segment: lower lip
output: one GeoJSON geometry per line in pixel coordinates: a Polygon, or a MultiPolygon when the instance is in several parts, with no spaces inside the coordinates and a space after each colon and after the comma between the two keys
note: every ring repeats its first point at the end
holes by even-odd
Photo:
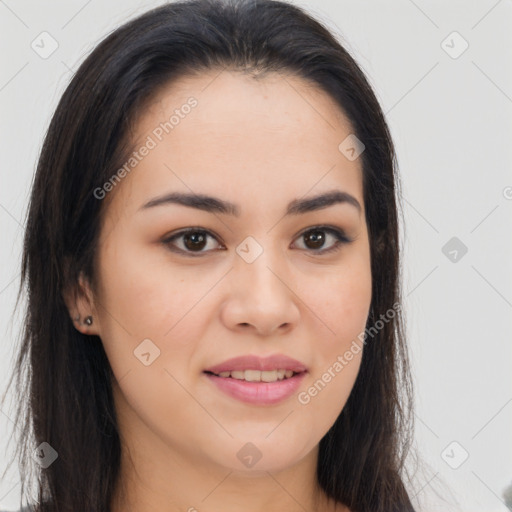
{"type": "Polygon", "coordinates": [[[222,391],[228,395],[241,401],[248,403],[260,405],[270,405],[275,404],[287,399],[296,392],[307,372],[301,372],[290,378],[279,381],[269,383],[265,382],[250,382],[229,377],[226,378],[207,373],[204,374],[222,391]]]}

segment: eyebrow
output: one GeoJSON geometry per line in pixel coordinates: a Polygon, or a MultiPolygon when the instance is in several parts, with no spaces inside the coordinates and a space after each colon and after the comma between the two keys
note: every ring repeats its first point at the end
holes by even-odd
{"type": "MultiPolygon", "coordinates": [[[[239,205],[218,198],[202,194],[173,192],[152,199],[143,205],[139,210],[144,210],[161,205],[176,204],[198,209],[208,212],[225,214],[239,217],[241,211],[239,205]]],[[[360,214],[362,208],[358,200],[353,196],[346,192],[336,190],[332,190],[313,197],[296,199],[289,203],[286,210],[285,216],[304,214],[310,212],[326,208],[336,204],[349,204],[356,208],[360,214]]]]}

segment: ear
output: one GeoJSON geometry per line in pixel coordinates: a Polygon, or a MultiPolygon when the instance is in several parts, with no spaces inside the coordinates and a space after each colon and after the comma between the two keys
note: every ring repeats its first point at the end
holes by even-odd
{"type": "Polygon", "coordinates": [[[99,335],[99,317],[95,305],[94,296],[89,282],[81,272],[77,282],[71,283],[63,290],[63,297],[72,321],[76,329],[80,332],[87,335],[99,335]]]}

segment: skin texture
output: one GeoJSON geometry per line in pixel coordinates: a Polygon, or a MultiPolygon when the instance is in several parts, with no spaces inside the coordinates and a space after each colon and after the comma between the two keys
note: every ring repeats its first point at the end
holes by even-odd
{"type": "MultiPolygon", "coordinates": [[[[93,316],[93,325],[76,324],[81,333],[100,335],[117,381],[113,385],[123,447],[122,476],[112,507],[113,512],[221,511],[226,512],[348,510],[327,500],[315,483],[319,442],[343,409],[359,370],[362,350],[306,405],[300,404],[296,395],[272,406],[248,405],[221,393],[202,372],[208,367],[235,356],[285,354],[301,361],[310,369],[298,392],[306,391],[347,350],[365,328],[372,294],[369,242],[364,210],[361,161],[347,159],[337,147],[353,130],[331,98],[295,76],[274,73],[259,79],[227,70],[185,77],[161,90],[134,125],[133,138],[138,149],[150,134],[158,144],[107,194],[97,261],[97,288],[83,280],[78,301],[69,305],[70,315],[93,316]],[[204,193],[238,204],[241,212],[239,217],[171,204],[140,210],[145,202],[169,192],[204,193]],[[360,201],[361,212],[347,202],[297,216],[283,216],[288,202],[335,189],[347,192],[360,201]],[[199,227],[212,233],[203,247],[180,255],[162,241],[171,234],[189,227],[199,227]],[[344,231],[353,242],[341,244],[339,250],[321,255],[317,251],[336,245],[336,239],[324,230],[324,246],[308,240],[302,231],[327,223],[344,231]],[[199,103],[159,142],[152,132],[193,96],[199,103]],[[254,262],[248,264],[235,250],[250,235],[264,251],[254,262]],[[159,348],[161,354],[147,367],[133,353],[145,338],[159,348]],[[249,441],[263,454],[253,468],[244,467],[236,453],[249,441]]],[[[174,245],[187,252],[184,237],[174,240],[174,245]]]]}

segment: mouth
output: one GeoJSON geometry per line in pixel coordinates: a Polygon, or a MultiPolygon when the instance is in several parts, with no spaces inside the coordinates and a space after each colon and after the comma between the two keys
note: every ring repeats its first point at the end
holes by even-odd
{"type": "Polygon", "coordinates": [[[225,371],[217,373],[210,371],[205,371],[204,373],[218,377],[239,380],[249,382],[258,382],[271,383],[289,379],[295,376],[307,372],[303,371],[298,372],[291,370],[281,369],[264,371],[251,369],[241,370],[225,371]]]}
{"type": "Polygon", "coordinates": [[[290,398],[297,390],[308,372],[307,366],[300,361],[283,354],[274,354],[263,357],[259,355],[247,354],[230,359],[205,369],[203,373],[211,384],[225,395],[236,400],[255,405],[267,405],[276,404],[290,398]]]}

